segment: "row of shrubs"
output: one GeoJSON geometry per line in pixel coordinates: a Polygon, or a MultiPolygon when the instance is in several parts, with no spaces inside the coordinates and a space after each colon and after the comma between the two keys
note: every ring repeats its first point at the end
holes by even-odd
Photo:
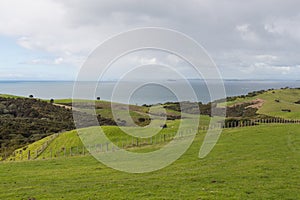
{"type": "MultiPolygon", "coordinates": [[[[164,104],[163,105],[164,108],[176,111],[181,112],[181,105],[183,104],[184,108],[183,112],[191,114],[195,114],[199,113],[199,108],[200,110],[200,114],[202,115],[206,115],[211,116],[212,108],[214,108],[215,113],[224,114],[225,110],[224,108],[218,108],[215,103],[210,103],[206,104],[198,103],[199,104],[184,102],[179,103],[177,102],[169,102],[164,104]]],[[[256,116],[257,108],[248,107],[254,103],[248,103],[243,103],[232,106],[226,108],[226,117],[251,117],[256,116]]]]}

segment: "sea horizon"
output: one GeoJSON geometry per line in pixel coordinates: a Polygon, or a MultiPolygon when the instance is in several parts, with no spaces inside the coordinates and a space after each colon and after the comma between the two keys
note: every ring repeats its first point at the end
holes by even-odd
{"type": "MultiPolygon", "coordinates": [[[[28,97],[30,94],[37,98],[46,99],[68,99],[73,97],[73,86],[76,81],[64,80],[63,81],[59,80],[12,80],[6,81],[0,80],[0,94],[5,94],[28,97]]],[[[284,80],[272,79],[268,80],[250,79],[223,79],[227,97],[245,95],[250,92],[261,90],[278,89],[287,87],[294,88],[300,87],[300,80],[284,80]]],[[[121,98],[113,100],[116,102],[141,105],[146,104],[153,104],[169,102],[177,102],[178,100],[174,94],[162,85],[152,83],[137,89],[135,93],[133,93],[129,100],[121,97],[126,95],[126,90],[123,91],[124,95],[120,94],[121,98]]],[[[112,101],[112,92],[118,80],[106,80],[101,82],[93,81],[79,81],[87,90],[91,89],[97,85],[95,96],[107,101],[112,101]]],[[[187,79],[193,88],[197,97],[198,102],[206,103],[219,99],[211,99],[205,82],[207,80],[199,79],[187,79]]],[[[182,84],[181,80],[164,80],[159,82],[162,83],[167,82],[168,84],[178,88],[182,87],[182,84]]],[[[144,82],[139,80],[122,82],[123,87],[125,83],[129,86],[138,82],[144,82]]],[[[96,98],[87,97],[87,94],[82,94],[81,99],[94,99],[96,98]]],[[[188,98],[182,100],[191,101],[195,101],[188,98]]]]}

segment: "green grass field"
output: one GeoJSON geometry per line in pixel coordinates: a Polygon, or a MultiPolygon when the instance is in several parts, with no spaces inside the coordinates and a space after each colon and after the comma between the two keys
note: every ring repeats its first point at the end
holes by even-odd
{"type": "MultiPolygon", "coordinates": [[[[200,131],[193,143],[186,153],[171,165],[158,171],[141,174],[132,174],[118,171],[103,165],[86,152],[78,133],[74,130],[47,137],[41,140],[16,150],[15,162],[0,162],[0,199],[154,199],[296,199],[300,199],[300,124],[261,124],[256,126],[228,129],[224,129],[220,139],[210,154],[202,160],[198,158],[199,151],[205,135],[204,131],[200,131]],[[35,160],[23,161],[30,151],[35,158],[36,151],[45,145],[44,151],[35,160]]],[[[264,104],[257,112],[262,114],[290,119],[299,119],[300,113],[300,105],[293,103],[300,100],[300,89],[283,89],[282,90],[268,91],[253,97],[239,98],[226,104],[231,105],[243,102],[248,102],[258,98],[264,100],[264,104]],[[281,109],[290,109],[292,112],[282,112],[281,109]]],[[[125,127],[107,126],[103,127],[107,137],[121,148],[124,140],[132,144],[133,136],[126,135],[126,131],[146,138],[140,140],[139,146],[125,144],[125,149],[139,153],[155,151],[166,145],[168,141],[160,142],[150,145],[141,141],[151,139],[147,135],[150,129],[155,133],[156,127],[145,130],[135,128],[130,123],[125,127]]],[[[161,139],[163,135],[172,135],[177,129],[181,120],[167,120],[167,127],[154,136],[161,139]]],[[[139,118],[148,116],[149,108],[130,105],[130,115],[135,121],[139,118]]],[[[110,102],[97,101],[97,113],[111,119],[110,102]]],[[[194,116],[186,114],[183,120],[188,122],[184,128],[189,129],[192,125],[194,116]]],[[[201,116],[200,126],[207,126],[211,118],[207,116],[201,116]]],[[[55,103],[61,104],[70,103],[70,99],[55,100],[55,103]]],[[[118,113],[126,112],[121,104],[117,104],[118,113]]],[[[162,120],[151,120],[158,127],[162,125],[162,120]]],[[[168,114],[179,115],[177,111],[167,110],[168,114]]],[[[90,127],[85,130],[96,131],[98,127],[90,127]]],[[[156,112],[154,108],[151,112],[156,112]]],[[[95,140],[90,142],[100,142],[95,140]]]]}
{"type": "Polygon", "coordinates": [[[51,160],[39,160],[23,162],[6,162],[0,164],[0,199],[27,199],[31,198],[40,199],[296,199],[300,199],[300,132],[299,125],[266,124],[254,127],[249,127],[230,129],[226,129],[212,152],[205,159],[198,159],[198,154],[204,135],[198,135],[190,148],[182,157],[166,168],[154,172],[143,174],[131,174],[117,171],[109,168],[100,163],[90,156],[59,158],[51,160]]]}

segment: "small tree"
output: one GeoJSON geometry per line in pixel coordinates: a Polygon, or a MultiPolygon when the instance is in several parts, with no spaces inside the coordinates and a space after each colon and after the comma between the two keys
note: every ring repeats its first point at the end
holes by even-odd
{"type": "Polygon", "coordinates": [[[54,99],[50,99],[50,103],[53,104],[54,103],[54,99]]]}
{"type": "Polygon", "coordinates": [[[100,97],[98,95],[97,100],[100,100],[100,97]]]}
{"type": "Polygon", "coordinates": [[[33,98],[34,97],[31,93],[31,95],[29,95],[29,98],[33,98]]]}

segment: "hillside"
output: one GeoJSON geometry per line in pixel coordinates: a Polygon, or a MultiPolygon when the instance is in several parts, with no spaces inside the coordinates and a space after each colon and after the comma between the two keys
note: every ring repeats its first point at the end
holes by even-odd
{"type": "MultiPolygon", "coordinates": [[[[83,145],[81,140],[76,130],[74,130],[56,134],[54,134],[43,139],[15,150],[12,156],[8,157],[6,160],[28,160],[28,151],[30,151],[31,159],[39,159],[59,157],[64,157],[72,155],[79,155],[88,153],[87,149],[83,145]]],[[[130,132],[132,134],[138,135],[141,137],[146,134],[148,134],[151,128],[149,128],[142,130],[138,128],[132,127],[122,127],[122,129],[117,126],[102,126],[101,128],[103,129],[107,137],[118,146],[121,148],[127,148],[130,152],[136,145],[137,137],[131,136],[126,133],[130,132]]],[[[147,137],[138,139],[138,143],[139,147],[141,147],[152,142],[151,144],[163,145],[165,139],[166,142],[171,141],[180,123],[180,120],[168,120],[166,123],[167,127],[163,129],[151,138],[147,137]]],[[[210,118],[206,116],[202,116],[200,124],[200,127],[207,127],[209,122],[210,118]]],[[[98,130],[98,127],[89,127],[88,130],[93,132],[98,130]]],[[[157,124],[158,128],[161,122],[157,120],[152,122],[157,124]]],[[[158,129],[153,127],[153,132],[157,132],[158,129]]],[[[185,127],[184,129],[189,130],[189,127],[185,127]]],[[[101,142],[96,144],[97,145],[101,145],[101,142]]],[[[94,150],[95,146],[91,149],[94,150]]]]}
{"type": "MultiPolygon", "coordinates": [[[[72,100],[68,99],[56,100],[52,103],[37,99],[29,98],[23,98],[7,95],[0,95],[0,120],[1,126],[0,131],[1,157],[5,157],[4,152],[8,156],[13,150],[24,146],[39,140],[49,135],[67,130],[75,129],[72,114],[72,100]]],[[[283,88],[279,90],[272,90],[252,92],[247,95],[228,98],[226,114],[228,123],[237,120],[246,120],[260,118],[268,118],[272,117],[288,119],[300,119],[300,89],[283,88]]],[[[132,123],[125,118],[128,112],[126,108],[128,105],[103,101],[80,100],[78,106],[85,112],[81,113],[85,122],[79,127],[87,127],[94,124],[89,124],[90,110],[85,108],[94,102],[98,120],[101,125],[118,125],[131,127],[137,124],[144,127],[150,123],[150,115],[160,117],[166,115],[167,119],[172,120],[181,118],[180,110],[180,104],[175,102],[170,102],[160,105],[166,109],[166,114],[154,111],[157,105],[147,106],[129,105],[129,113],[133,119],[132,123]],[[118,114],[117,121],[113,120],[113,115],[111,109],[113,105],[118,114]]],[[[210,115],[210,110],[212,106],[220,106],[225,104],[216,102],[205,104],[199,103],[201,115],[210,115]]],[[[191,107],[187,106],[184,112],[194,114],[196,108],[191,103],[191,107]]],[[[222,112],[223,108],[216,107],[222,112]]],[[[75,107],[74,112],[77,112],[75,107]]],[[[182,102],[187,104],[188,102],[182,102]]]]}
{"type": "MultiPolygon", "coordinates": [[[[75,129],[72,112],[70,109],[54,105],[48,102],[42,100],[31,98],[25,98],[6,95],[2,95],[0,98],[0,146],[2,155],[0,157],[4,156],[3,154],[9,155],[14,149],[39,140],[54,133],[75,129]]],[[[97,115],[98,120],[101,125],[113,125],[117,124],[113,120],[105,118],[99,115],[97,115]]],[[[86,123],[82,124],[82,127],[90,125],[88,120],[90,115],[85,113],[80,113],[82,118],[86,119],[86,123]]]]}
{"type": "Polygon", "coordinates": [[[190,148],[181,158],[171,165],[158,171],[144,174],[132,174],[120,172],[109,168],[89,156],[58,158],[51,160],[39,160],[27,162],[9,162],[0,164],[0,199],[111,199],[295,199],[299,199],[300,143],[300,133],[297,125],[267,124],[262,126],[225,129],[219,141],[211,153],[205,159],[199,159],[198,154],[200,146],[203,140],[203,134],[198,135],[190,148]]]}
{"type": "MultiPolygon", "coordinates": [[[[7,157],[16,149],[20,148],[32,143],[52,134],[75,129],[72,111],[72,99],[67,99],[55,100],[51,103],[47,101],[33,98],[27,98],[8,95],[0,95],[0,149],[0,158],[7,157]]],[[[149,108],[143,106],[129,105],[129,113],[133,119],[133,123],[126,120],[127,112],[126,107],[128,106],[124,104],[114,103],[113,104],[119,116],[116,122],[113,118],[113,115],[111,109],[112,104],[110,102],[102,101],[95,101],[95,107],[98,121],[100,125],[116,125],[117,123],[122,126],[133,126],[137,124],[143,126],[150,124],[149,108]]],[[[84,121],[77,126],[81,128],[95,125],[90,123],[91,112],[87,109],[86,109],[79,113],[76,109],[73,111],[78,113],[84,121]]],[[[170,110],[166,112],[168,119],[175,119],[180,118],[180,113],[170,110]]],[[[94,103],[94,101],[88,100],[81,100],[80,104],[81,108],[94,103]]],[[[150,113],[159,116],[159,113],[150,113]]]]}
{"type": "MultiPolygon", "coordinates": [[[[121,122],[128,114],[127,108],[128,106],[130,116],[135,124],[133,124],[127,121],[124,125],[128,126],[132,126],[133,125],[138,124],[142,126],[148,125],[150,123],[150,119],[149,112],[150,107],[154,108],[157,106],[155,105],[151,105],[147,106],[147,105],[142,106],[134,105],[128,105],[120,103],[111,102],[99,100],[95,101],[87,100],[76,100],[76,106],[82,109],[83,108],[89,108],[92,102],[95,106],[96,113],[106,118],[110,118],[111,119],[113,118],[112,107],[118,113],[119,117],[119,122],[121,122]]],[[[166,116],[170,119],[178,119],[180,118],[180,114],[177,110],[169,109],[166,107],[166,116]]],[[[69,106],[67,107],[72,107],[72,99],[62,99],[58,100],[55,100],[55,103],[62,105],[69,106]]],[[[154,115],[160,115],[157,113],[150,113],[154,115]]],[[[85,111],[89,112],[88,110],[85,111]]]]}
{"type": "Polygon", "coordinates": [[[300,97],[300,88],[283,88],[278,90],[271,90],[255,92],[250,93],[245,96],[234,97],[230,97],[228,103],[227,101],[227,106],[231,108],[238,106],[245,105],[244,107],[249,107],[247,108],[255,109],[257,114],[265,115],[269,116],[282,118],[287,119],[300,119],[300,103],[299,105],[300,97]]]}
{"type": "MultiPolygon", "coordinates": [[[[298,124],[266,123],[260,123],[247,127],[225,128],[220,139],[208,156],[203,159],[198,158],[199,150],[205,134],[201,127],[207,127],[210,117],[202,114],[198,133],[191,147],[182,157],[166,168],[154,172],[143,174],[132,174],[120,172],[109,168],[98,162],[88,154],[87,148],[93,151],[108,153],[104,149],[99,150],[99,144],[84,147],[80,138],[75,130],[52,135],[17,149],[14,153],[15,157],[11,157],[6,160],[17,160],[21,162],[1,162],[0,167],[0,180],[0,199],[110,199],[231,199],[299,199],[300,134],[298,124]],[[29,150],[31,154],[32,160],[26,162],[29,150]]],[[[291,109],[297,118],[297,99],[299,95],[297,88],[277,90],[261,91],[250,96],[234,97],[227,104],[230,113],[236,115],[227,120],[272,116],[273,106],[281,103],[287,109],[291,109]]],[[[169,120],[165,123],[167,127],[152,137],[140,139],[126,134],[118,126],[103,126],[107,137],[118,146],[137,153],[149,152],[158,150],[171,140],[181,121],[186,119],[169,120]]],[[[135,107],[131,110],[139,116],[135,119],[148,116],[149,106],[135,107]]],[[[163,105],[169,112],[175,114],[179,112],[177,103],[168,103],[163,105]]],[[[105,107],[106,102],[101,102],[102,108],[99,103],[96,110],[108,112],[110,107],[105,107]]],[[[128,125],[121,128],[133,134],[136,129],[128,125]]],[[[144,132],[137,129],[136,135],[143,136],[144,132]]],[[[96,127],[84,128],[93,131],[96,127]]],[[[109,148],[109,154],[115,151],[109,148]]],[[[152,123],[160,124],[159,120],[152,123]]],[[[191,114],[195,108],[191,107],[191,114]]],[[[83,102],[82,107],[87,102],[83,102]]]]}

